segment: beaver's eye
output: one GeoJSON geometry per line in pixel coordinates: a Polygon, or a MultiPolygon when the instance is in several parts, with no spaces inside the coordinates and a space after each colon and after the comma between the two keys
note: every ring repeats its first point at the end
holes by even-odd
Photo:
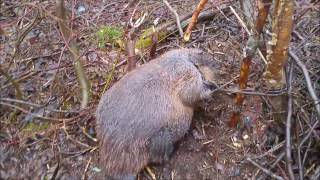
{"type": "Polygon", "coordinates": [[[193,64],[198,70],[199,68],[199,63],[197,62],[193,62],[193,64]]]}
{"type": "Polygon", "coordinates": [[[208,89],[213,90],[217,89],[218,87],[215,83],[208,81],[205,80],[204,82],[204,86],[208,89]]]}

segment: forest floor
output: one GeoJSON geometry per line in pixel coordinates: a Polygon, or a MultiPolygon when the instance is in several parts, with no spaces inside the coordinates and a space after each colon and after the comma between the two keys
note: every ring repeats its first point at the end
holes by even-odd
{"type": "MultiPolygon", "coordinates": [[[[1,1],[0,18],[0,26],[3,31],[0,35],[0,67],[2,72],[0,78],[0,179],[103,179],[102,168],[99,164],[99,148],[96,138],[94,113],[104,87],[110,87],[126,73],[126,53],[114,44],[102,42],[97,32],[106,27],[125,28],[130,19],[137,20],[147,13],[143,23],[136,31],[138,37],[143,29],[150,28],[156,20],[160,23],[175,22],[175,17],[162,1],[137,1],[133,4],[119,0],[102,1],[76,0],[67,2],[66,6],[70,11],[72,31],[80,48],[81,58],[86,74],[91,85],[91,95],[88,107],[81,110],[81,91],[73,65],[72,58],[59,31],[55,15],[55,1],[1,1]],[[22,101],[17,99],[15,88],[4,74],[9,75],[19,85],[23,95],[22,101]],[[41,21],[33,22],[38,12],[41,12],[41,21]],[[108,85],[108,77],[113,77],[108,85]]],[[[215,93],[208,101],[202,102],[195,114],[191,129],[179,143],[170,161],[162,165],[149,165],[138,176],[139,180],[150,179],[196,179],[270,179],[247,158],[267,168],[271,172],[287,179],[286,162],[284,156],[284,129],[276,129],[272,116],[272,109],[268,103],[269,95],[263,93],[261,79],[266,65],[257,54],[252,63],[248,85],[248,89],[258,93],[246,96],[242,111],[243,121],[236,129],[228,126],[234,102],[234,93],[224,91],[215,93]]],[[[171,49],[183,47],[196,47],[210,53],[215,61],[220,67],[218,71],[219,77],[217,84],[227,89],[236,89],[241,60],[248,36],[228,6],[233,5],[237,12],[242,15],[237,3],[223,2],[213,0],[208,2],[205,11],[216,13],[207,20],[198,22],[188,43],[183,42],[176,29],[158,44],[156,55],[158,56],[171,49]]],[[[301,152],[304,158],[304,177],[309,180],[320,174],[320,152],[319,145],[320,127],[315,125],[312,131],[307,131],[319,118],[316,114],[301,71],[296,65],[293,72],[294,110],[293,115],[296,125],[294,129],[296,139],[294,144],[296,148],[308,132],[313,132],[301,152]]],[[[320,96],[320,45],[319,4],[314,7],[304,1],[297,1],[297,7],[291,45],[293,51],[308,68],[316,93],[320,96]]],[[[192,12],[196,6],[197,1],[188,0],[178,1],[169,0],[170,3],[181,17],[192,12]]],[[[143,64],[149,56],[149,47],[139,51],[138,65],[143,64]]],[[[293,170],[298,174],[297,160],[293,170]]],[[[294,160],[298,159],[294,150],[294,160]]],[[[270,22],[266,29],[271,29],[270,22]]]]}

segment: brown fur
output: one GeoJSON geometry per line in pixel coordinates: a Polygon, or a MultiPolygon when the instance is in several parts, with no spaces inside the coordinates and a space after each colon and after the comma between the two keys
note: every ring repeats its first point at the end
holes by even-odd
{"type": "Polygon", "coordinates": [[[195,49],[181,49],[171,51],[152,61],[135,69],[126,75],[109,89],[102,97],[96,112],[98,137],[101,143],[100,152],[100,159],[108,175],[119,178],[122,178],[129,175],[135,175],[145,166],[151,162],[161,163],[165,160],[172,143],[174,143],[183,137],[188,130],[193,116],[193,107],[196,102],[209,96],[212,90],[206,86],[205,80],[213,81],[212,72],[201,72],[202,67],[213,70],[210,64],[210,56],[199,50],[195,49]]]}

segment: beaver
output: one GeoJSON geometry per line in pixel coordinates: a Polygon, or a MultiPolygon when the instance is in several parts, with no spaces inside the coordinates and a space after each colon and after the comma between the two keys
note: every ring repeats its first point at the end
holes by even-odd
{"type": "Polygon", "coordinates": [[[209,97],[216,88],[215,79],[215,66],[210,55],[198,49],[176,49],[168,52],[144,65],[138,67],[124,76],[108,90],[102,97],[96,111],[97,127],[97,136],[100,141],[100,158],[103,168],[110,179],[129,180],[134,180],[141,169],[150,163],[162,163],[168,160],[174,149],[174,144],[186,134],[190,127],[195,105],[201,100],[209,97]]]}

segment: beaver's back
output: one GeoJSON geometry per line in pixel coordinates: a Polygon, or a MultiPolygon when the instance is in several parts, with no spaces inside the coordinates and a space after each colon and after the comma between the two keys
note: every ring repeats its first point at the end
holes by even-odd
{"type": "Polygon", "coordinates": [[[136,174],[151,160],[149,147],[150,143],[150,138],[159,132],[164,127],[175,129],[172,133],[173,141],[179,140],[189,128],[193,113],[193,108],[181,102],[181,96],[191,96],[186,99],[197,99],[197,93],[186,95],[181,91],[190,88],[198,88],[198,83],[202,81],[200,73],[197,70],[188,60],[168,56],[164,56],[154,60],[147,64],[141,66],[126,75],[106,92],[101,99],[96,113],[97,121],[97,130],[101,145],[101,159],[106,168],[108,175],[117,176],[124,174],[136,174]]]}

